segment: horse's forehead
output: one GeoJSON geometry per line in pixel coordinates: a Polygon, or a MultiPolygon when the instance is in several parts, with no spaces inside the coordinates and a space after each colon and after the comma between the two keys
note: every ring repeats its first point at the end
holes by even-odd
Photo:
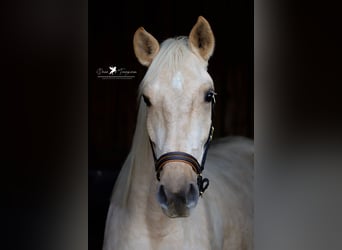
{"type": "Polygon", "coordinates": [[[201,84],[207,83],[211,81],[211,79],[209,75],[205,69],[194,67],[183,68],[177,69],[173,71],[165,70],[161,71],[152,84],[156,89],[161,90],[166,93],[170,93],[169,91],[175,92],[177,93],[181,91],[185,91],[190,92],[193,90],[195,91],[199,88],[201,84]]]}

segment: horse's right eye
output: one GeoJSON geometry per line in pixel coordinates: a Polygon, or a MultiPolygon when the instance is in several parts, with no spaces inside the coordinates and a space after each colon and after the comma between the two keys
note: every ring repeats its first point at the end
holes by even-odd
{"type": "Polygon", "coordinates": [[[215,94],[216,96],[217,94],[214,90],[210,90],[206,93],[205,97],[205,101],[208,102],[216,103],[214,102],[216,102],[215,98],[215,94]]]}
{"type": "Polygon", "coordinates": [[[149,107],[152,105],[149,98],[147,96],[143,95],[143,99],[144,101],[148,108],[149,107]]]}

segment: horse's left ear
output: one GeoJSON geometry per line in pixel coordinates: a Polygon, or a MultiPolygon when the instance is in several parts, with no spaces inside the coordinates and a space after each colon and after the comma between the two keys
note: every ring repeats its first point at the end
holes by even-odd
{"type": "Polygon", "coordinates": [[[143,65],[148,67],[152,62],[152,61],[158,52],[159,50],[159,44],[157,40],[149,33],[142,27],[141,27],[139,28],[138,28],[134,35],[133,41],[134,51],[137,58],[139,62],[143,65]]]}
{"type": "Polygon", "coordinates": [[[195,53],[200,55],[204,60],[208,61],[211,56],[213,53],[215,45],[215,39],[212,31],[210,26],[208,22],[204,17],[200,16],[199,15],[197,22],[192,29],[189,36],[189,43],[190,47],[195,53]]]}

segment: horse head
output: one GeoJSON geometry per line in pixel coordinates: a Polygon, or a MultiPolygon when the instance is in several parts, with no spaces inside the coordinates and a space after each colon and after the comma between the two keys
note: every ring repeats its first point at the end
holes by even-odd
{"type": "Polygon", "coordinates": [[[189,216],[191,209],[196,206],[200,195],[205,190],[201,174],[210,137],[212,132],[211,119],[212,107],[215,96],[213,80],[207,71],[208,61],[214,50],[215,40],[210,25],[204,18],[200,16],[191,31],[188,37],[180,37],[168,39],[161,44],[149,33],[142,26],[135,32],[133,42],[135,54],[139,62],[148,68],[140,88],[141,105],[146,105],[146,129],[150,140],[155,162],[158,182],[156,195],[157,200],[165,214],[170,217],[184,217],[189,216]]]}

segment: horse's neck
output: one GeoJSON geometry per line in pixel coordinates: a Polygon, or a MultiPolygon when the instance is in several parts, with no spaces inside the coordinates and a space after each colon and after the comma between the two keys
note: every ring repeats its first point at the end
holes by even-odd
{"type": "Polygon", "coordinates": [[[157,182],[155,175],[153,155],[146,127],[146,106],[140,104],[140,106],[138,114],[137,125],[133,140],[132,148],[129,156],[123,168],[123,173],[119,180],[118,189],[116,192],[121,198],[122,205],[132,212],[135,212],[130,209],[138,209],[140,214],[146,208],[145,206],[151,202],[156,203],[155,197],[157,182]]]}
{"type": "Polygon", "coordinates": [[[127,197],[126,196],[127,202],[127,209],[137,208],[141,211],[146,208],[141,206],[146,205],[148,200],[154,186],[156,186],[154,178],[155,178],[154,170],[153,168],[154,164],[153,159],[151,155],[151,151],[149,149],[149,144],[140,141],[138,144],[140,148],[137,150],[132,149],[131,156],[131,163],[130,170],[124,181],[128,182],[125,190],[127,197]],[[139,207],[136,205],[139,204],[139,207]]]}

